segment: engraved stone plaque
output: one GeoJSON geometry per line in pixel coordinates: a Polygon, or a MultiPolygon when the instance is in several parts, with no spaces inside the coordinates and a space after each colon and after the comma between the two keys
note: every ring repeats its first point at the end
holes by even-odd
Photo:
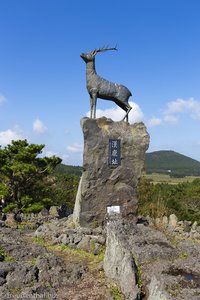
{"type": "Polygon", "coordinates": [[[109,153],[108,164],[112,166],[117,166],[121,164],[121,140],[119,139],[109,139],[109,153]]]}

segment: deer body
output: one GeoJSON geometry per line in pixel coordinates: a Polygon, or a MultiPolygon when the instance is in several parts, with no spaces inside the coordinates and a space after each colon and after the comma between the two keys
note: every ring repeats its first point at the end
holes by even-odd
{"type": "Polygon", "coordinates": [[[117,105],[121,107],[126,113],[123,119],[124,121],[125,117],[128,122],[128,114],[131,110],[131,106],[129,105],[128,100],[131,95],[131,93],[128,88],[120,84],[113,83],[97,75],[95,68],[95,57],[96,53],[108,50],[116,50],[116,48],[102,48],[104,49],[96,50],[92,51],[85,54],[81,53],[81,57],[86,63],[86,75],[87,89],[90,96],[90,118],[96,118],[96,108],[97,98],[101,98],[101,99],[114,101],[117,105]]]}

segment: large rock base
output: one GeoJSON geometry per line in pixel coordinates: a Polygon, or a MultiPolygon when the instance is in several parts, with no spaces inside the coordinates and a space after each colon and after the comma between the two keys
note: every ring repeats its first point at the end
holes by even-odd
{"type": "Polygon", "coordinates": [[[97,119],[82,118],[81,122],[84,138],[84,153],[83,172],[76,199],[75,207],[73,216],[75,224],[85,227],[92,227],[103,226],[108,206],[119,206],[122,217],[135,218],[137,211],[137,200],[136,191],[138,180],[141,175],[144,165],[145,153],[149,145],[149,136],[143,123],[137,123],[133,125],[122,121],[116,122],[104,117],[97,119]],[[121,164],[117,166],[108,165],[109,139],[120,139],[121,143],[121,164]]]}

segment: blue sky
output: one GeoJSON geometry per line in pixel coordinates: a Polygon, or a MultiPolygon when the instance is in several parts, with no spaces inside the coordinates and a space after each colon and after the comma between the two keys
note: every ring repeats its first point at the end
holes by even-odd
{"type": "MultiPolygon", "coordinates": [[[[80,57],[80,53],[107,45],[113,46],[117,45],[118,51],[110,51],[96,55],[96,69],[98,74],[111,81],[123,84],[129,88],[133,95],[130,99],[133,108],[130,122],[143,121],[146,125],[151,138],[149,152],[157,150],[173,150],[189,156],[200,161],[200,4],[200,0],[103,0],[99,1],[55,0],[0,0],[0,138],[0,145],[4,146],[13,139],[21,139],[25,138],[32,143],[45,144],[45,155],[55,154],[61,157],[65,164],[82,165],[83,138],[80,126],[80,119],[88,114],[89,108],[89,98],[85,83],[85,63],[80,57]]],[[[122,112],[116,107],[115,103],[98,99],[97,103],[98,115],[106,115],[118,120],[122,112]]]]}

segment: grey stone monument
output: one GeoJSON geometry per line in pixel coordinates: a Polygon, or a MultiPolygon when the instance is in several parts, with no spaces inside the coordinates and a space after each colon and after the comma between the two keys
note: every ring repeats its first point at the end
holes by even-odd
{"type": "Polygon", "coordinates": [[[74,223],[78,226],[89,227],[95,227],[104,225],[106,216],[113,214],[119,214],[125,218],[134,219],[137,213],[137,188],[138,180],[141,175],[144,165],[145,153],[149,145],[149,136],[143,123],[137,123],[131,126],[128,122],[128,115],[131,109],[128,100],[131,95],[129,89],[120,84],[113,83],[97,75],[95,68],[95,57],[97,53],[109,50],[118,50],[115,48],[105,48],[96,49],[87,53],[82,53],[81,57],[86,63],[86,75],[87,89],[90,96],[90,118],[81,118],[81,125],[83,132],[84,142],[83,172],[78,189],[73,216],[74,223]],[[97,98],[114,101],[119,106],[126,112],[124,118],[119,122],[113,122],[111,119],[103,118],[96,119],[96,106],[97,98]],[[125,118],[127,122],[124,122],[125,118]]]}
{"type": "Polygon", "coordinates": [[[93,227],[102,226],[105,222],[106,215],[111,212],[115,213],[119,213],[124,217],[130,219],[134,219],[137,213],[137,196],[136,191],[139,177],[140,177],[144,167],[144,163],[145,153],[149,145],[149,136],[143,123],[136,123],[133,125],[123,121],[115,122],[104,117],[99,119],[81,118],[81,126],[83,131],[84,141],[83,173],[80,181],[76,199],[73,217],[76,226],[93,227]],[[118,152],[120,150],[120,158],[118,152]]]}

